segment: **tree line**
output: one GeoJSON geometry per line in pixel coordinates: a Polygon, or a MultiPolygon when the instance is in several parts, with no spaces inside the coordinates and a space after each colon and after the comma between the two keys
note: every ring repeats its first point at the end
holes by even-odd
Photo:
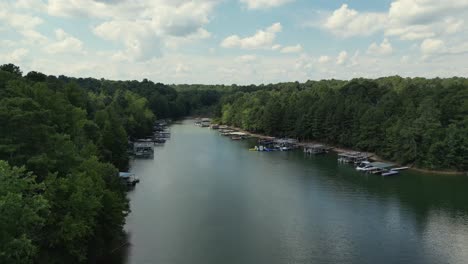
{"type": "Polygon", "coordinates": [[[374,152],[383,158],[403,164],[410,164],[421,168],[468,171],[468,79],[464,78],[435,79],[413,78],[403,78],[395,76],[372,80],[368,79],[356,79],[349,81],[331,80],[273,84],[268,85],[239,87],[224,94],[220,101],[220,110],[216,113],[223,123],[239,127],[246,130],[275,136],[296,138],[302,140],[317,141],[358,150],[374,152]]]}
{"type": "Polygon", "coordinates": [[[207,107],[219,100],[210,101],[213,92],[195,91],[178,92],[172,87],[146,80],[140,81],[112,81],[101,79],[48,76],[42,73],[33,71],[23,76],[20,68],[12,64],[0,65],[0,263],[75,263],[92,262],[109,251],[109,245],[121,236],[126,216],[130,210],[124,187],[118,177],[118,171],[127,171],[129,162],[127,151],[128,139],[150,136],[155,118],[178,118],[207,107]]]}

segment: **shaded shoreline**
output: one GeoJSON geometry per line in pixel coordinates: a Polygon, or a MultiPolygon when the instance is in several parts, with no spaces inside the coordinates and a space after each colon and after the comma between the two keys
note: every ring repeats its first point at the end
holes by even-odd
{"type": "MultiPolygon", "coordinates": [[[[298,145],[302,147],[308,144],[322,144],[331,147],[331,151],[336,153],[355,152],[360,152],[367,153],[369,157],[377,161],[392,163],[399,165],[402,165],[392,161],[386,160],[372,152],[365,152],[353,149],[345,148],[332,145],[317,141],[299,141],[298,145]]],[[[468,172],[457,171],[449,170],[433,170],[415,167],[413,166],[407,165],[410,170],[431,174],[435,174],[455,176],[468,176],[468,172]]],[[[255,133],[233,126],[229,126],[229,128],[245,133],[252,137],[263,139],[271,139],[276,137],[268,136],[263,134],[255,133]]]]}

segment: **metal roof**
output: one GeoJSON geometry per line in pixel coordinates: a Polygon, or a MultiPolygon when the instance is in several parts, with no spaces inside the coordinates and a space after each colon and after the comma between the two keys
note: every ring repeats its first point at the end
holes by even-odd
{"type": "Polygon", "coordinates": [[[119,172],[119,177],[124,178],[128,178],[135,175],[134,173],[126,172],[119,172]]]}
{"type": "Polygon", "coordinates": [[[389,168],[395,165],[393,164],[381,162],[372,162],[374,163],[370,163],[369,165],[380,169],[384,169],[389,168]]]}

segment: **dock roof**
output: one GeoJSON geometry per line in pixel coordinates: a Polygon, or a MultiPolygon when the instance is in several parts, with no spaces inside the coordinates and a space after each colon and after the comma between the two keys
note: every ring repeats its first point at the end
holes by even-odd
{"type": "Polygon", "coordinates": [[[327,146],[320,144],[308,144],[303,146],[306,148],[328,148],[327,146]]]}
{"type": "Polygon", "coordinates": [[[282,139],[275,139],[276,144],[277,143],[279,143],[282,144],[280,143],[294,144],[298,142],[296,139],[284,138],[282,139]]]}
{"type": "Polygon", "coordinates": [[[374,163],[370,163],[369,165],[380,169],[384,169],[389,168],[394,166],[394,164],[381,162],[372,162],[374,163]]]}
{"type": "Polygon", "coordinates": [[[128,178],[135,175],[134,173],[126,172],[119,172],[119,177],[124,178],[128,178]]]}
{"type": "Polygon", "coordinates": [[[338,156],[345,157],[353,158],[358,157],[367,157],[368,155],[364,153],[358,152],[348,152],[344,153],[339,153],[338,156]]]}
{"type": "Polygon", "coordinates": [[[239,132],[234,132],[230,133],[230,135],[239,136],[244,136],[249,135],[247,133],[239,132]]]}

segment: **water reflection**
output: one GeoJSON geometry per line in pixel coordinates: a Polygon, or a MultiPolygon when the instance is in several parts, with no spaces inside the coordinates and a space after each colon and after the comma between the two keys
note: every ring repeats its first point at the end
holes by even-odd
{"type": "Polygon", "coordinates": [[[129,240],[132,245],[124,249],[118,263],[364,263],[463,263],[463,258],[468,259],[467,203],[468,195],[465,191],[468,186],[468,178],[462,177],[427,175],[409,172],[390,178],[358,173],[352,167],[338,164],[334,155],[304,157],[303,152],[260,153],[247,151],[249,142],[234,142],[220,136],[215,132],[186,123],[172,127],[173,134],[170,141],[156,153],[155,160],[136,160],[132,169],[140,176],[141,182],[129,195],[133,212],[127,219],[127,230],[132,234],[129,240]]]}

